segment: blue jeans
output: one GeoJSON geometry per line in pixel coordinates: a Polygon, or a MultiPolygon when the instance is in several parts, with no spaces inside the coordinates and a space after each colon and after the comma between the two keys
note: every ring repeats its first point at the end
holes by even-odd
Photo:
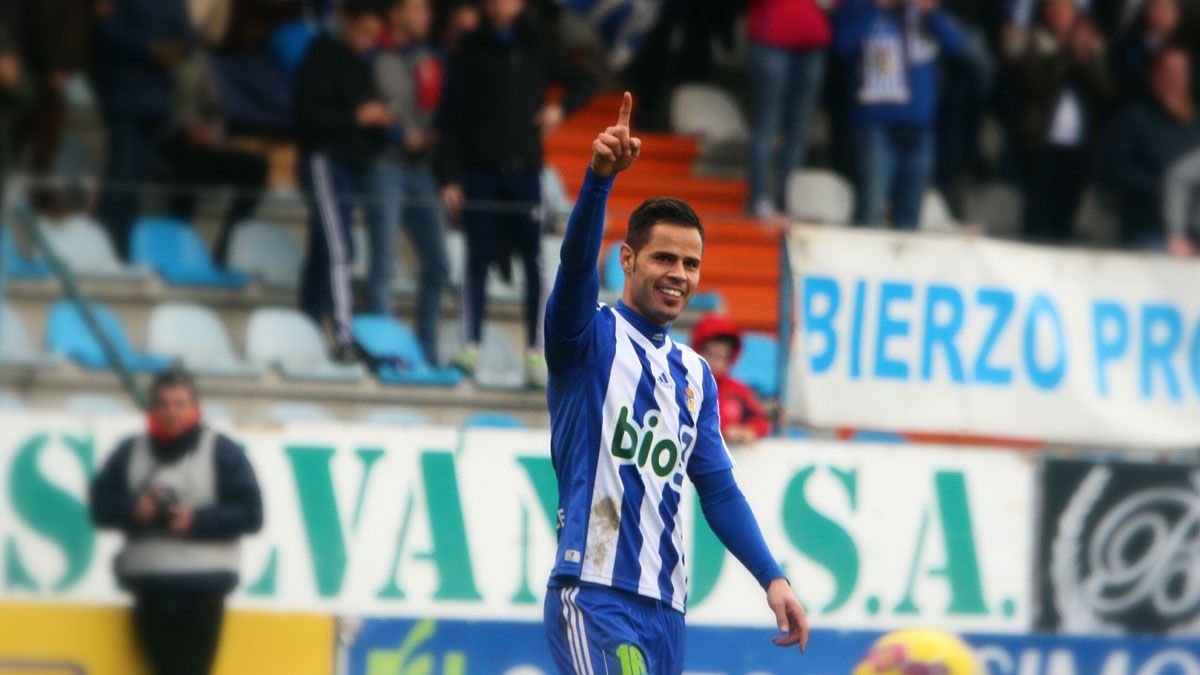
{"type": "Polygon", "coordinates": [[[381,158],[374,165],[368,179],[368,189],[371,197],[368,210],[370,253],[368,280],[368,296],[370,312],[390,316],[393,307],[392,282],[395,272],[395,239],[400,226],[406,230],[420,260],[421,270],[419,284],[417,315],[417,333],[426,356],[431,362],[438,363],[437,334],[443,294],[449,275],[445,236],[446,226],[434,177],[430,167],[381,158]]]}
{"type": "Polygon", "coordinates": [[[789,172],[804,165],[807,152],[809,122],[820,93],[825,70],[826,54],[818,50],[791,50],[755,43],[750,48],[748,63],[753,92],[753,132],[750,147],[749,182],[749,208],[768,200],[777,208],[783,208],[783,188],[789,172]],[[773,175],[772,162],[775,139],[782,129],[783,148],[776,158],[773,175]]]}
{"type": "Polygon", "coordinates": [[[857,126],[852,131],[857,167],[855,224],[861,226],[880,226],[890,199],[892,222],[899,229],[914,230],[918,227],[924,194],[930,178],[934,155],[934,131],[925,127],[871,124],[857,126]]]}

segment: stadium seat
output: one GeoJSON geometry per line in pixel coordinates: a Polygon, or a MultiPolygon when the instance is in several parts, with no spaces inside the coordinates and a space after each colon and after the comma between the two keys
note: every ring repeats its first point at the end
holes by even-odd
{"type": "Polygon", "coordinates": [[[150,266],[170,285],[193,286],[239,289],[246,285],[247,279],[244,273],[221,270],[215,266],[205,245],[195,231],[184,222],[168,218],[151,217],[139,219],[132,232],[131,255],[133,262],[150,266]]]}
{"type": "Polygon", "coordinates": [[[411,408],[395,406],[394,407],[376,408],[369,411],[362,419],[366,423],[389,426],[429,426],[433,422],[427,414],[411,408]]]}
{"type": "Polygon", "coordinates": [[[749,140],[750,134],[749,126],[737,101],[725,90],[716,86],[699,84],[686,84],[678,86],[672,93],[670,113],[672,130],[677,134],[697,136],[709,142],[734,142],[743,143],[749,140]]]}
{"type": "Polygon", "coordinates": [[[527,427],[521,420],[512,414],[496,412],[481,412],[470,415],[464,422],[463,427],[488,428],[496,428],[519,429],[527,427]]]}
{"type": "Polygon", "coordinates": [[[746,383],[761,397],[766,398],[777,397],[779,388],[778,377],[778,343],[774,337],[762,333],[748,332],[742,337],[742,350],[739,358],[732,370],[732,375],[746,383]]]}
{"type": "Polygon", "coordinates": [[[147,336],[147,351],[178,360],[188,369],[200,375],[224,377],[243,377],[256,378],[262,374],[262,368],[246,362],[236,357],[224,328],[217,316],[210,310],[202,306],[189,303],[164,303],[155,307],[150,315],[147,336]]]}
{"type": "Polygon", "coordinates": [[[211,422],[226,422],[233,421],[236,417],[233,412],[228,406],[210,399],[205,399],[201,404],[202,411],[204,420],[211,422]]]}
{"type": "Polygon", "coordinates": [[[331,421],[335,418],[327,409],[315,403],[287,401],[273,404],[266,409],[266,420],[281,423],[306,421],[311,422],[331,421]]]}
{"type": "Polygon", "coordinates": [[[50,278],[51,270],[48,264],[41,260],[26,258],[17,247],[9,231],[5,229],[0,246],[3,250],[3,269],[6,276],[13,279],[35,281],[50,278]]]}
{"type": "Polygon", "coordinates": [[[361,315],[354,318],[353,327],[355,338],[367,353],[381,362],[375,373],[380,381],[388,384],[442,386],[456,386],[461,380],[461,371],[453,368],[436,368],[429,363],[418,340],[408,328],[390,316],[370,315],[361,315]]]}
{"type": "Polygon", "coordinates": [[[890,444],[905,443],[906,439],[901,435],[889,432],[873,430],[856,430],[850,435],[849,440],[855,442],[883,443],[890,444]]]}
{"type": "Polygon", "coordinates": [[[367,373],[361,364],[342,365],[334,363],[328,356],[318,326],[307,316],[296,310],[279,308],[264,308],[253,311],[248,320],[246,338],[246,357],[251,362],[265,367],[276,366],[284,377],[295,379],[337,382],[357,382],[363,379],[367,373]]]}
{"type": "Polygon", "coordinates": [[[301,243],[289,230],[277,224],[257,221],[245,221],[235,226],[231,236],[228,252],[230,269],[258,278],[265,286],[287,290],[296,290],[299,286],[304,254],[301,243]]]}
{"type": "Polygon", "coordinates": [[[923,199],[919,225],[919,230],[927,232],[954,233],[960,231],[961,225],[954,218],[940,192],[933,189],[926,191],[923,199]]]}
{"type": "Polygon", "coordinates": [[[26,408],[24,400],[16,394],[12,392],[4,390],[0,390],[0,412],[5,412],[20,411],[26,408]]]}
{"type": "MultiPolygon", "coordinates": [[[[620,254],[621,242],[613,244],[603,256],[601,273],[602,277],[602,285],[601,300],[611,305],[615,305],[616,299],[620,297],[624,286],[624,271],[620,263],[620,254]]],[[[714,311],[720,306],[721,300],[720,294],[699,292],[693,295],[688,304],[688,308],[701,311],[714,311]]]]}
{"type": "MultiPolygon", "coordinates": [[[[72,358],[83,366],[90,369],[107,369],[113,367],[98,340],[91,332],[81,313],[71,300],[60,300],[51,307],[47,321],[46,334],[47,346],[50,352],[72,358]]],[[[127,368],[136,372],[159,372],[169,365],[168,359],[155,355],[138,352],[131,345],[122,326],[114,313],[102,305],[92,302],[91,307],[100,328],[108,338],[127,368]]]]}
{"type": "Polygon", "coordinates": [[[112,281],[142,282],[152,277],[154,272],[148,267],[139,265],[127,265],[118,258],[108,234],[99,223],[84,215],[75,215],[56,223],[46,222],[41,228],[55,254],[78,277],[112,281]]]}
{"type": "Polygon", "coordinates": [[[26,327],[20,316],[9,305],[0,305],[0,366],[10,366],[40,369],[58,367],[63,361],[55,355],[43,353],[36,349],[29,337],[26,327]]]}
{"type": "Polygon", "coordinates": [[[369,273],[369,263],[371,251],[369,236],[366,225],[351,225],[351,243],[352,249],[351,272],[352,279],[358,281],[367,280],[369,273]]]}
{"type": "Polygon", "coordinates": [[[491,325],[485,325],[483,331],[479,364],[475,374],[475,383],[482,388],[508,389],[522,389],[526,384],[522,354],[507,338],[501,330],[491,325]]]}
{"type": "Polygon", "coordinates": [[[82,415],[101,415],[108,416],[137,414],[137,409],[127,399],[105,394],[91,393],[79,393],[68,396],[57,409],[67,413],[82,415]]]}
{"type": "Polygon", "coordinates": [[[807,222],[844,225],[850,223],[853,214],[854,194],[852,186],[840,176],[832,171],[813,169],[798,169],[788,176],[786,189],[787,214],[794,219],[807,222]]]}

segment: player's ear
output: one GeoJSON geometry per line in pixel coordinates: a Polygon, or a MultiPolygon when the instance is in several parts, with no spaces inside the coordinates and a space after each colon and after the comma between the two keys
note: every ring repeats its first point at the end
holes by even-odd
{"type": "Polygon", "coordinates": [[[620,261],[623,271],[627,274],[632,273],[635,253],[631,246],[627,243],[622,243],[620,250],[620,261]]]}

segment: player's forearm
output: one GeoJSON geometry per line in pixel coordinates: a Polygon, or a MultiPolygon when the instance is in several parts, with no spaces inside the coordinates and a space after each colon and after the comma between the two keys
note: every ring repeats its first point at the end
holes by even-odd
{"type": "Polygon", "coordinates": [[[576,279],[597,273],[597,267],[603,239],[607,198],[615,178],[615,174],[607,177],[595,175],[589,166],[582,187],[570,216],[561,251],[561,270],[567,275],[576,279]]]}
{"type": "Polygon", "coordinates": [[[772,580],[784,577],[781,569],[770,552],[748,502],[736,483],[731,469],[693,477],[692,481],[697,490],[704,515],[713,531],[724,545],[751,573],[763,589],[767,589],[772,580]]]}

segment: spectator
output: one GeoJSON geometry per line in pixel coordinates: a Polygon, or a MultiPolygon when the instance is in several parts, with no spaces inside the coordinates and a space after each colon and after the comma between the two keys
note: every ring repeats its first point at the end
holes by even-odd
{"type": "Polygon", "coordinates": [[[0,24],[0,205],[5,194],[8,173],[15,159],[17,141],[15,137],[17,122],[29,107],[33,99],[33,88],[29,77],[25,70],[12,34],[7,25],[0,24]]]}
{"type": "Polygon", "coordinates": [[[438,40],[445,51],[449,53],[456,53],[461,45],[465,36],[469,35],[478,29],[481,19],[478,5],[470,0],[456,0],[446,3],[438,3],[436,21],[438,40]]]}
{"type": "Polygon", "coordinates": [[[357,197],[366,190],[368,173],[384,140],[384,131],[394,123],[387,106],[381,99],[367,54],[374,48],[384,23],[372,0],[343,0],[338,7],[338,33],[325,32],[313,39],[297,72],[293,114],[301,147],[300,170],[302,186],[311,199],[309,246],[303,272],[300,307],[319,323],[331,313],[334,332],[334,358],[343,363],[362,359],[364,355],[353,339],[351,329],[352,306],[351,265],[353,259],[351,230],[357,197]]]}
{"type": "Polygon", "coordinates": [[[1014,121],[1016,139],[1021,152],[1024,195],[1023,234],[1029,240],[1061,243],[1070,240],[1076,213],[1090,174],[1092,141],[1101,109],[1115,91],[1106,63],[1103,43],[1092,23],[1079,15],[1075,0],[1043,0],[1037,23],[1024,32],[1023,43],[1013,67],[1016,79],[1018,102],[1014,121]]]}
{"type": "Polygon", "coordinates": [[[1116,114],[1107,132],[1107,147],[1105,153],[1105,173],[1119,199],[1120,238],[1125,246],[1149,250],[1163,250],[1167,245],[1163,206],[1163,186],[1167,171],[1180,158],[1200,146],[1200,130],[1190,89],[1190,62],[1184,49],[1172,46],[1161,51],[1153,61],[1150,73],[1150,97],[1133,101],[1116,114]]]}
{"type": "Polygon", "coordinates": [[[378,85],[396,123],[389,131],[385,154],[375,163],[370,180],[371,203],[370,214],[371,252],[369,305],[375,314],[392,313],[391,285],[394,272],[395,233],[401,225],[406,229],[420,259],[421,273],[417,317],[418,334],[427,358],[437,362],[437,337],[442,297],[448,274],[445,234],[446,227],[431,163],[432,154],[437,140],[434,124],[434,114],[439,104],[444,80],[442,62],[427,42],[431,26],[432,10],[430,0],[393,0],[389,10],[390,39],[375,59],[375,72],[378,85]]]}
{"type": "MultiPolygon", "coordinates": [[[[52,173],[66,123],[65,91],[69,75],[84,68],[87,56],[90,3],[85,0],[25,0],[25,25],[20,29],[24,34],[24,59],[37,95],[26,123],[25,133],[31,138],[30,169],[35,176],[45,176],[52,173]]],[[[33,191],[33,203],[40,208],[56,208],[57,196],[52,189],[40,188],[33,191]]]]}
{"type": "Polygon", "coordinates": [[[847,0],[835,14],[834,45],[840,57],[851,60],[856,74],[851,88],[850,119],[857,167],[855,221],[857,225],[878,226],[890,201],[892,221],[900,229],[915,229],[919,223],[922,202],[932,169],[935,137],[933,126],[938,102],[936,61],[941,50],[957,56],[964,51],[960,33],[939,9],[936,0],[847,0]]]}
{"type": "Polygon", "coordinates": [[[169,199],[171,216],[190,222],[196,211],[200,189],[226,187],[233,189],[232,200],[223,218],[214,253],[216,260],[222,265],[226,264],[228,239],[234,225],[253,214],[266,183],[269,169],[267,159],[260,154],[237,149],[228,145],[223,109],[208,53],[197,48],[179,68],[174,124],[162,144],[162,155],[174,184],[169,199]]]}
{"type": "Polygon", "coordinates": [[[170,120],[175,68],[186,54],[190,31],[183,0],[99,0],[95,5],[96,18],[94,31],[92,79],[107,139],[103,186],[97,206],[97,215],[108,229],[119,254],[128,258],[131,225],[139,214],[142,184],[151,179],[155,149],[170,120]]]}
{"type": "Polygon", "coordinates": [[[1164,192],[1164,214],[1167,227],[1167,244],[1168,252],[1178,257],[1189,257],[1195,255],[1197,241],[1200,234],[1200,148],[1186,155],[1174,163],[1168,171],[1164,192]]]}
{"type": "Polygon", "coordinates": [[[1179,26],[1180,16],[1178,0],[1146,0],[1135,23],[1114,46],[1110,58],[1111,66],[1121,97],[1126,100],[1147,94],[1146,75],[1150,64],[1158,52],[1174,40],[1179,26]]]}
{"type": "Polygon", "coordinates": [[[90,508],[97,527],[121,530],[126,541],[114,564],[119,583],[134,595],[133,623],[137,641],[154,675],[202,675],[210,672],[219,639],[226,597],[238,584],[240,538],[260,530],[264,516],[261,495],[251,464],[236,441],[204,426],[193,380],[186,373],[171,371],[158,376],[153,384],[147,432],[122,441],[109,457],[91,487],[90,508]]]}
{"type": "Polygon", "coordinates": [[[473,373],[478,363],[483,318],[486,307],[485,281],[490,263],[508,264],[514,247],[521,255],[525,274],[526,374],[531,385],[545,387],[546,366],[540,345],[544,294],[541,260],[542,223],[534,213],[541,201],[540,175],[543,164],[541,140],[588,99],[592,85],[589,75],[523,17],[524,0],[485,0],[483,26],[466,39],[451,63],[444,113],[444,133],[439,158],[443,200],[452,218],[461,214],[467,245],[466,275],[463,285],[464,347],[454,362],[468,373],[473,373]],[[566,85],[562,103],[547,100],[548,89],[553,82],[566,85]]]}
{"type": "Polygon", "coordinates": [[[732,321],[726,317],[710,314],[702,318],[693,329],[692,341],[693,347],[707,362],[715,380],[718,394],[722,434],[727,442],[734,444],[751,443],[770,434],[771,424],[753,391],[745,384],[729,373],[740,355],[741,343],[740,332],[732,321]]]}
{"type": "Polygon", "coordinates": [[[750,148],[748,212],[756,218],[774,218],[784,210],[784,186],[789,173],[805,164],[810,120],[822,87],[827,50],[832,40],[831,28],[825,9],[815,0],[751,0],[748,7],[747,30],[750,46],[748,60],[753,96],[754,128],[750,148]],[[775,140],[782,127],[783,148],[773,162],[775,140]]]}

